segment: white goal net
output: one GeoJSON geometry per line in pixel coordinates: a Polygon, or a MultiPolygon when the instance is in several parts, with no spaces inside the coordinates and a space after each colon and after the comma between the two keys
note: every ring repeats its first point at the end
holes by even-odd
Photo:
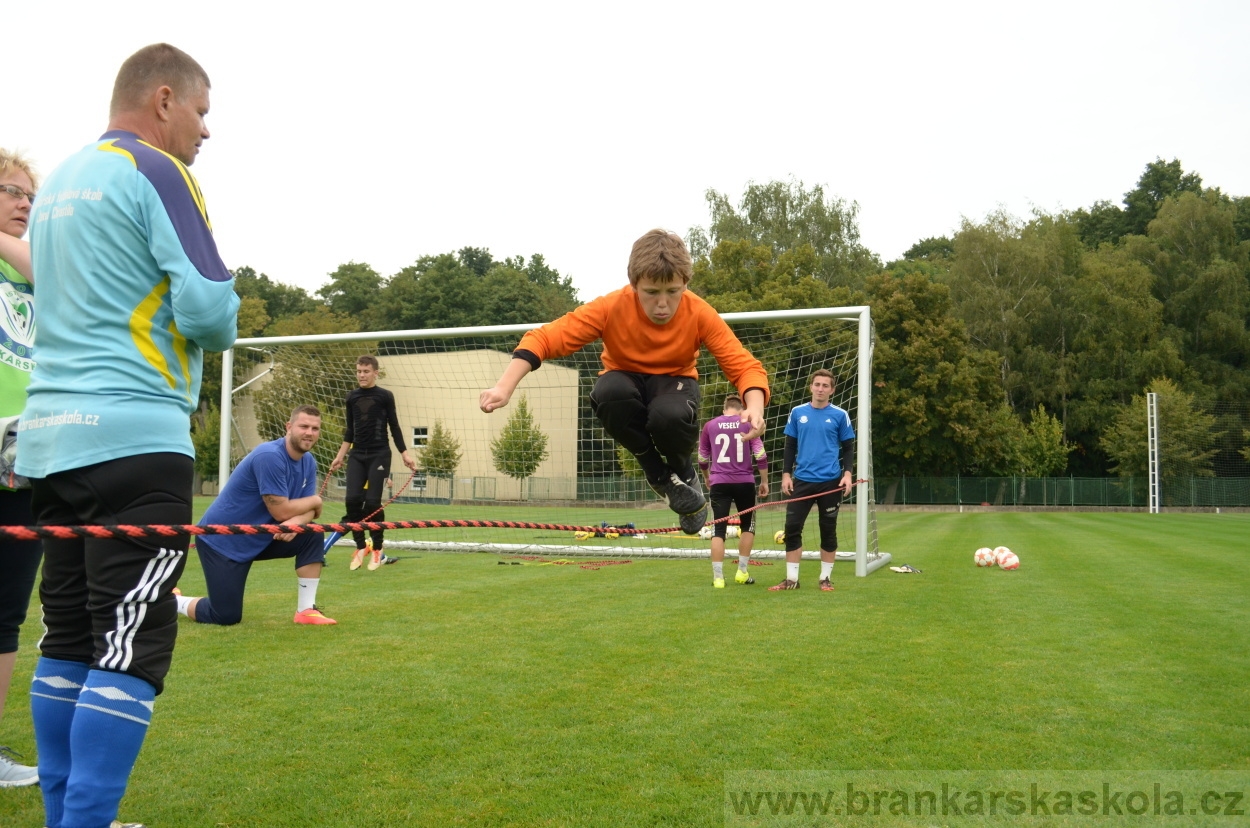
{"type": "MultiPolygon", "coordinates": [[[[524,380],[508,407],[488,415],[478,410],[478,394],[495,383],[524,332],[538,325],[488,327],[241,339],[223,358],[220,482],[223,486],[233,466],[261,441],[282,437],[284,423],[295,406],[311,402],[323,412],[322,438],[314,450],[323,475],[342,441],[346,394],[356,387],[355,362],[363,353],[377,356],[381,365],[379,384],[394,393],[403,437],[418,459],[419,471],[411,475],[394,452],[385,521],[452,520],[491,525],[386,530],[386,549],[413,548],[492,551],[539,555],[652,556],[707,556],[709,542],[675,531],[676,520],[649,487],[634,462],[603,431],[590,409],[589,392],[601,368],[599,342],[569,357],[549,360],[524,380]],[[529,417],[526,428],[506,430],[524,398],[529,417]],[[492,525],[508,522],[582,528],[580,535],[568,528],[508,528],[492,525]],[[534,455],[530,464],[499,460],[507,452],[534,455]],[[643,530],[640,534],[613,533],[613,526],[643,530]]],[[[783,547],[773,540],[785,521],[779,482],[786,417],[793,406],[809,401],[810,375],[818,368],[830,369],[838,380],[835,404],[848,411],[857,433],[856,484],[838,525],[840,556],[855,556],[857,573],[864,575],[890,560],[877,546],[870,433],[872,328],[866,306],[728,314],[721,315],[769,373],[772,397],[765,416],[771,493],[757,511],[755,557],[782,557],[783,547]]],[[[709,353],[702,352],[698,365],[702,396],[701,423],[721,414],[724,397],[734,391],[709,353]]],[[[327,483],[326,498],[341,501],[345,493],[341,470],[327,483]]],[[[339,522],[344,510],[332,504],[321,522],[339,522]]],[[[814,511],[804,537],[817,538],[814,511]]]]}

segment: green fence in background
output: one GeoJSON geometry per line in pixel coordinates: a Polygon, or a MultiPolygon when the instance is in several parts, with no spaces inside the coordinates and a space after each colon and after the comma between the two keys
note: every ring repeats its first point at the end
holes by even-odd
{"type": "MultiPolygon", "coordinates": [[[[924,477],[877,478],[876,485],[877,503],[884,505],[951,505],[1144,507],[1148,505],[1147,479],[1143,477],[1116,478],[924,477]]],[[[1166,507],[1250,507],[1250,478],[1217,478],[1187,477],[1164,479],[1162,487],[1162,505],[1166,507]]]]}

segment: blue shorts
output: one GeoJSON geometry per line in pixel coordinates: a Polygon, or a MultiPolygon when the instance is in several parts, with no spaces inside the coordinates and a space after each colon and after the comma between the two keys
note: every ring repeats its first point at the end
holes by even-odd
{"type": "Polygon", "coordinates": [[[294,558],[296,569],[312,563],[325,563],[324,538],[322,533],[300,533],[291,541],[273,540],[253,561],[238,562],[226,557],[213,549],[204,535],[197,539],[196,546],[206,581],[208,594],[195,605],[196,622],[223,625],[238,624],[242,619],[243,597],[247,578],[254,561],[294,558]]]}

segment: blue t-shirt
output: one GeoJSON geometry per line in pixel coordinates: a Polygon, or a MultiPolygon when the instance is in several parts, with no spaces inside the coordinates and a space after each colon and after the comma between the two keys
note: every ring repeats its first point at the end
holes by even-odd
{"type": "MultiPolygon", "coordinates": [[[[251,525],[276,523],[262,499],[262,495],[276,495],[292,500],[317,494],[317,465],[311,452],[304,454],[300,460],[293,460],[287,451],[285,437],[259,445],[241,461],[229,478],[225,487],[204,514],[198,525],[225,524],[251,525]]],[[[198,539],[196,543],[206,543],[211,549],[232,560],[239,562],[253,561],[274,539],[271,534],[255,535],[214,535],[198,539]]]]}
{"type": "Polygon", "coordinates": [[[841,454],[841,443],[856,438],[846,411],[834,405],[818,408],[808,403],[796,407],[791,411],[784,432],[786,436],[796,438],[798,445],[794,471],[792,476],[796,479],[811,483],[835,482],[842,475],[841,454]]]}

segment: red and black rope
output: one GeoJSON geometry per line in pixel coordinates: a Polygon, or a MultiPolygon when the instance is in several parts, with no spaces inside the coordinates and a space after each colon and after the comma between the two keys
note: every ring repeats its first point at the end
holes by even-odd
{"type": "MultiPolygon", "coordinates": [[[[401,521],[338,523],[311,523],[300,525],[263,524],[249,525],[225,524],[203,525],[100,525],[34,526],[0,526],[0,537],[29,541],[43,538],[61,540],[80,538],[102,539],[119,537],[124,538],[177,537],[181,535],[259,535],[289,533],[312,533],[410,529],[472,528],[520,529],[599,533],[610,532],[622,535],[663,534],[681,531],[679,527],[671,527],[643,529],[515,521],[469,520],[411,520],[401,521]]],[[[828,491],[799,498],[765,503],[711,523],[723,522],[755,510],[780,506],[795,501],[820,497],[828,491]]]]}

